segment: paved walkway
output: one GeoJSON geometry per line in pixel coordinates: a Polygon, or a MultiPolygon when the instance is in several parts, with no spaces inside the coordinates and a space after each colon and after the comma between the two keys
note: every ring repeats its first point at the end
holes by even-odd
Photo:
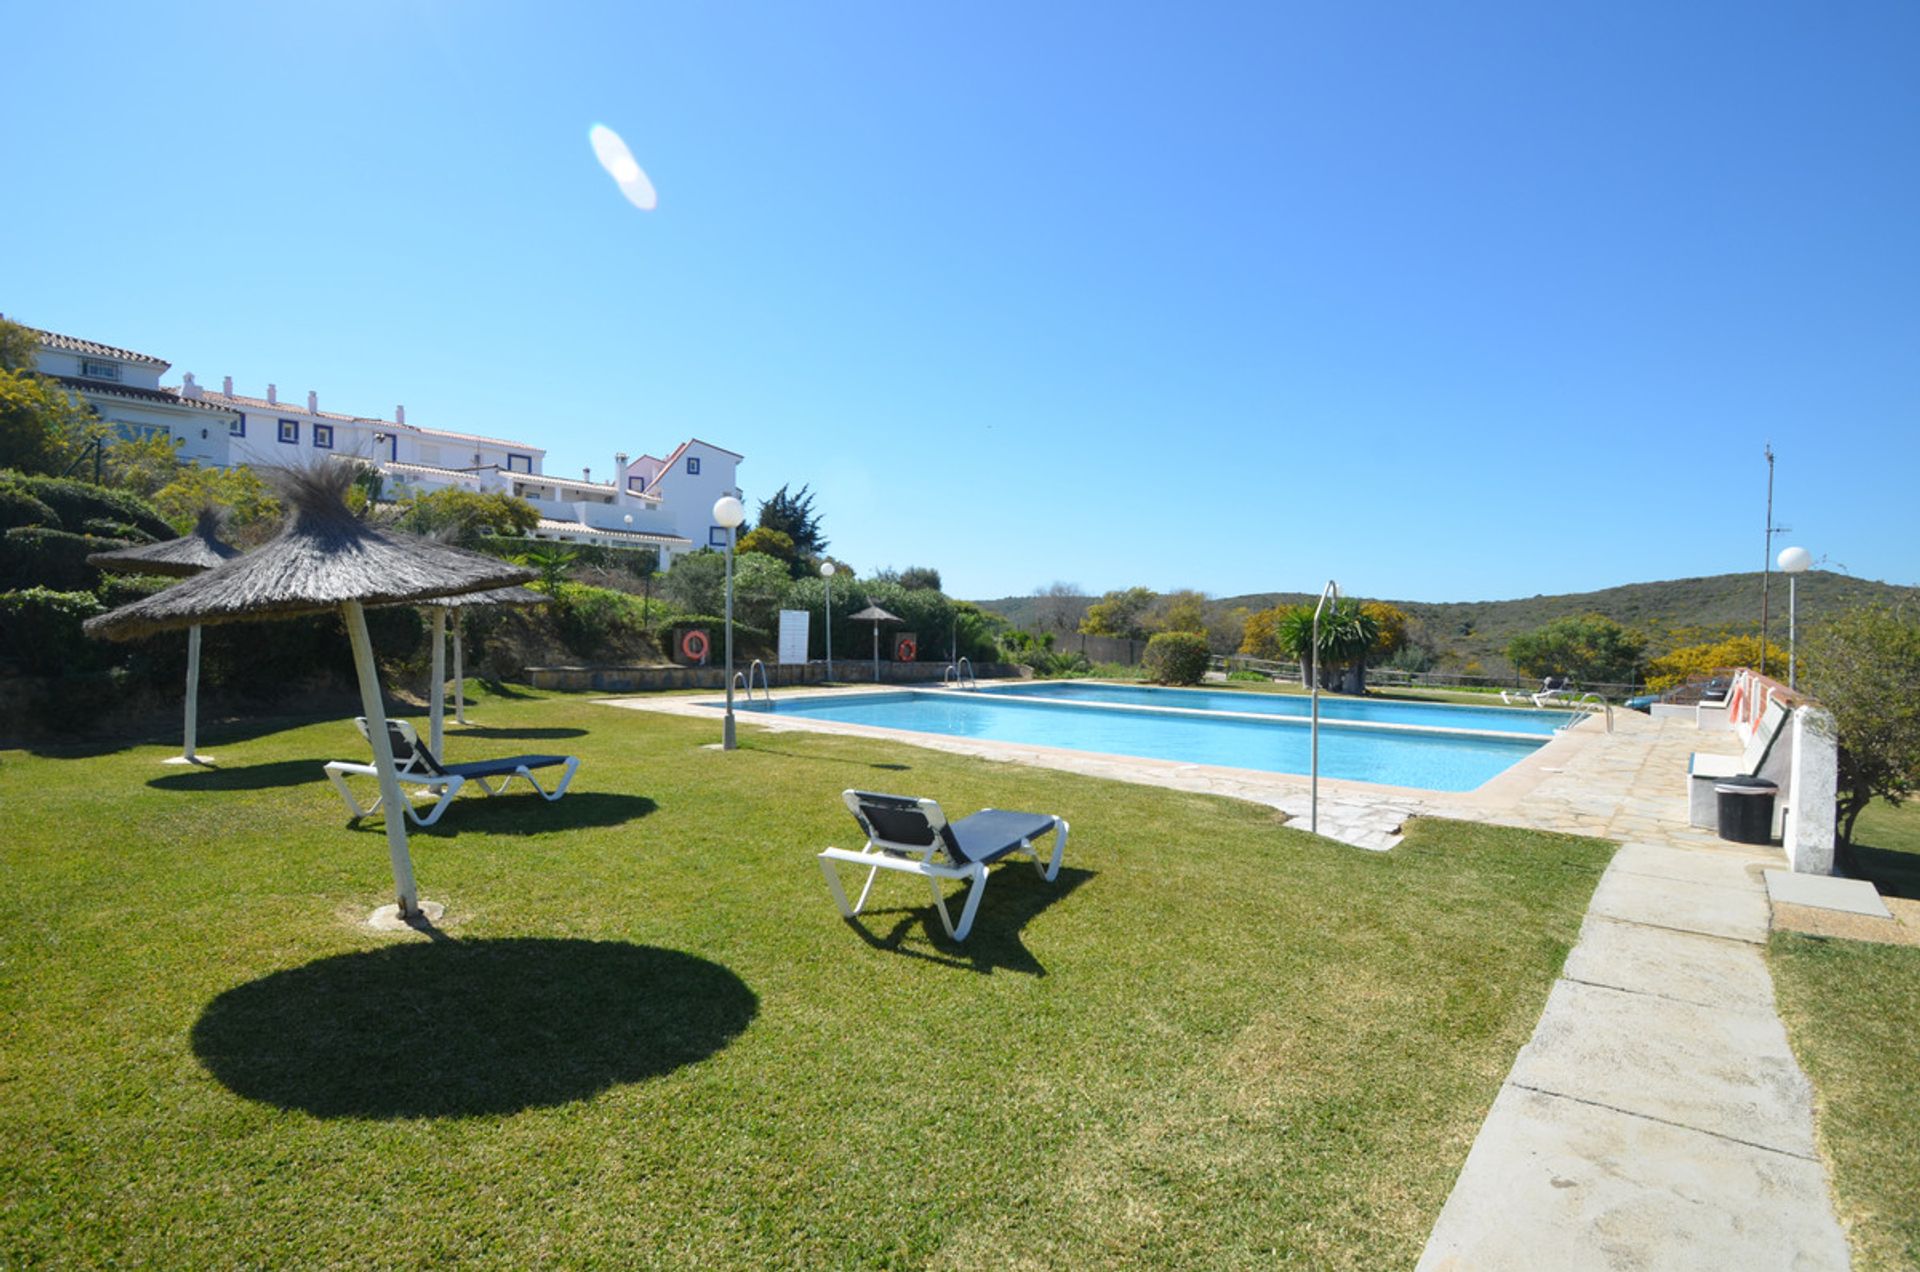
{"type": "Polygon", "coordinates": [[[1499,820],[1626,839],[1595,891],[1582,932],[1531,1039],[1517,1058],[1473,1146],[1418,1266],[1422,1269],[1619,1269],[1630,1268],[1845,1269],[1850,1258],[1814,1145],[1811,1089],[1788,1047],[1763,954],[1770,921],[1763,869],[1784,864],[1778,849],[1738,848],[1686,826],[1685,750],[1733,750],[1731,735],[1702,734],[1669,720],[1584,750],[1499,820]]]}

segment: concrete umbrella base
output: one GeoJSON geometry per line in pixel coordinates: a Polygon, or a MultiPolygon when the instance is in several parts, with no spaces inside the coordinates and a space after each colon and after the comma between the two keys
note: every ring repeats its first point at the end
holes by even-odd
{"type": "Polygon", "coordinates": [[[180,755],[163,760],[162,764],[177,765],[216,766],[217,762],[215,757],[202,754],[194,755],[180,755]]]}
{"type": "Polygon", "coordinates": [[[410,920],[402,917],[397,903],[390,903],[374,910],[366,922],[373,930],[387,932],[418,931],[437,923],[444,916],[444,906],[436,901],[420,901],[417,917],[410,920]]]}

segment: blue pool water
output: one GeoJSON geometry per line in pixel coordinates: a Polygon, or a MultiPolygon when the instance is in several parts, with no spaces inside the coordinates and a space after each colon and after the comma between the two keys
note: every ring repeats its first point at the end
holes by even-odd
{"type": "MultiPolygon", "coordinates": [[[[771,705],[740,706],[742,710],[956,736],[1295,774],[1310,771],[1310,732],[1298,718],[1246,719],[1201,711],[1176,714],[1125,705],[1040,701],[1022,693],[907,690],[849,695],[784,697],[771,705]]],[[[1469,791],[1504,770],[1548,740],[1543,735],[1453,733],[1379,727],[1377,722],[1329,721],[1324,712],[1320,734],[1320,771],[1323,776],[1439,791],[1469,791]]],[[[1480,709],[1439,707],[1422,719],[1430,729],[1475,728],[1475,724],[1439,713],[1458,710],[1477,717],[1480,709]]],[[[1237,707],[1242,695],[1228,695],[1237,707]]]]}
{"type": "MultiPolygon", "coordinates": [[[[1227,690],[1181,689],[1068,681],[985,687],[979,692],[1136,706],[1148,706],[1304,717],[1311,715],[1309,697],[1227,690]]],[[[1322,696],[1319,709],[1322,720],[1410,725],[1415,727],[1484,730],[1550,736],[1573,718],[1572,713],[1523,708],[1469,706],[1322,696]]]]}

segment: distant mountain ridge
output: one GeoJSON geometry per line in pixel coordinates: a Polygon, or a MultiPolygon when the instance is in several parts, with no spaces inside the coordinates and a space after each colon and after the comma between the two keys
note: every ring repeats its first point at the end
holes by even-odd
{"type": "MultiPolygon", "coordinates": [[[[1710,639],[1720,634],[1759,633],[1763,576],[1754,572],[1621,585],[1596,591],[1495,601],[1435,602],[1389,600],[1414,618],[1417,637],[1432,646],[1450,668],[1478,660],[1490,671],[1505,667],[1504,648],[1513,637],[1563,617],[1600,613],[1647,635],[1651,654],[1688,642],[1696,631],[1710,639]]],[[[1809,571],[1799,577],[1799,619],[1803,632],[1827,616],[1871,601],[1891,602],[1920,596],[1920,589],[1822,571],[1809,571]]],[[[1263,592],[1210,600],[1209,614],[1243,607],[1255,611],[1283,603],[1313,603],[1316,595],[1288,592],[1263,592]]],[[[1041,614],[1042,598],[1026,596],[976,602],[1021,627],[1031,629],[1041,614]]],[[[1787,576],[1773,575],[1770,631],[1776,643],[1787,643],[1787,576]]],[[[1084,598],[1079,613],[1095,598],[1084,598]]]]}

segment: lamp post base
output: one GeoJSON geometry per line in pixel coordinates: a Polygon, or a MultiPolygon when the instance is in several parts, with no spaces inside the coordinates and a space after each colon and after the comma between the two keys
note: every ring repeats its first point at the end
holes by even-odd
{"type": "Polygon", "coordinates": [[[163,760],[162,764],[174,765],[214,766],[216,762],[215,757],[202,754],[188,756],[183,754],[163,760]]]}
{"type": "Polygon", "coordinates": [[[724,717],[722,746],[724,750],[733,750],[737,748],[735,725],[735,718],[732,712],[728,711],[724,717]]]}

